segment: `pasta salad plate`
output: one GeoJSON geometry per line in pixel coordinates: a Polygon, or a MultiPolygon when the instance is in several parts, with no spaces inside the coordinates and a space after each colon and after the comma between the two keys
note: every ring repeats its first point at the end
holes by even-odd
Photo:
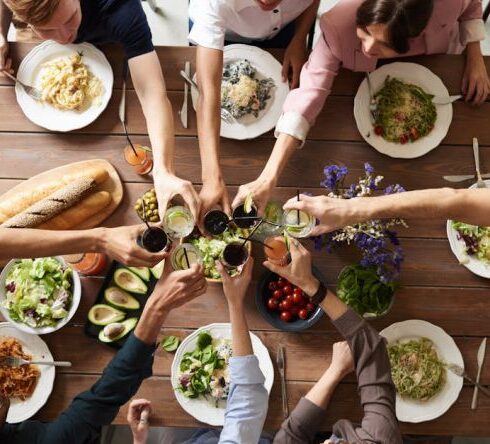
{"type": "Polygon", "coordinates": [[[22,82],[40,89],[43,97],[40,102],[30,97],[17,82],[15,88],[17,100],[27,118],[37,125],[52,131],[66,132],[85,127],[95,121],[106,107],[112,95],[113,81],[113,74],[112,69],[104,54],[94,46],[88,43],[62,45],[52,41],[46,41],[32,49],[21,62],[16,77],[22,82]]]}
{"type": "MultiPolygon", "coordinates": [[[[446,228],[447,230],[447,235],[451,249],[453,253],[460,263],[473,273],[484,278],[490,279],[490,228],[481,226],[481,227],[471,225],[456,221],[448,220],[446,228]]],[[[485,180],[487,187],[490,187],[490,180],[485,180]]],[[[476,188],[476,183],[469,187],[476,188]]]]}
{"type": "Polygon", "coordinates": [[[432,420],[441,416],[450,408],[457,399],[463,386],[463,379],[447,369],[445,364],[455,364],[464,368],[463,356],[453,339],[441,328],[424,320],[408,320],[393,324],[381,331],[380,335],[386,338],[393,379],[397,390],[396,399],[396,413],[398,420],[404,422],[417,423],[432,420]]]}
{"type": "MultiPolygon", "coordinates": [[[[24,400],[17,397],[10,399],[10,407],[7,418],[7,423],[18,423],[27,420],[37,413],[40,408],[44,406],[52,392],[55,376],[55,367],[51,366],[34,366],[34,372],[37,376],[32,393],[28,393],[24,400]]],[[[4,322],[0,324],[0,350],[8,349],[4,342],[14,340],[22,346],[22,351],[33,358],[31,360],[53,361],[53,357],[50,352],[46,344],[39,336],[22,332],[11,325],[4,322]]],[[[4,367],[0,367],[0,372],[6,372],[10,368],[4,367]]],[[[23,389],[23,383],[19,381],[19,389],[23,389]]],[[[0,391],[4,392],[5,388],[0,385],[0,391]]]]}
{"type": "MultiPolygon", "coordinates": [[[[282,81],[281,70],[281,64],[268,52],[253,46],[241,44],[235,44],[224,47],[224,66],[221,90],[221,104],[223,109],[233,117],[231,119],[221,120],[221,137],[242,140],[255,138],[273,129],[282,113],[282,106],[289,91],[289,85],[282,81]]],[[[196,108],[198,97],[198,91],[192,86],[191,92],[194,109],[196,108]]],[[[193,78],[196,82],[196,74],[193,78]]]]}
{"type": "MultiPolygon", "coordinates": [[[[231,375],[228,367],[229,359],[232,355],[231,342],[231,323],[215,323],[200,328],[184,339],[176,352],[171,369],[171,382],[178,402],[185,411],[199,421],[214,426],[223,426],[231,375]]],[[[254,353],[258,359],[260,368],[265,377],[265,388],[270,393],[274,379],[274,370],[268,350],[259,338],[255,334],[250,333],[254,353]]]]}
{"type": "Polygon", "coordinates": [[[441,79],[424,66],[412,63],[395,62],[380,67],[370,74],[371,83],[377,104],[377,117],[375,121],[370,111],[370,97],[367,79],[363,80],[357,92],[354,102],[354,115],[359,132],[365,141],[381,153],[396,158],[416,158],[426,154],[438,146],[447,134],[452,120],[453,112],[452,104],[436,105],[432,103],[432,97],[449,98],[449,93],[441,79]]]}

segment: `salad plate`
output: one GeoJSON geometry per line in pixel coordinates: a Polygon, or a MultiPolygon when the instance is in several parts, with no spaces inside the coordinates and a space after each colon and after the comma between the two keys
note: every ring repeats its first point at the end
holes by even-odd
{"type": "MultiPolygon", "coordinates": [[[[275,85],[271,92],[271,96],[267,101],[265,108],[259,112],[258,117],[248,114],[238,119],[234,119],[231,123],[221,120],[221,129],[220,134],[222,137],[239,140],[252,139],[257,137],[273,129],[277,123],[282,113],[282,107],[287,95],[289,92],[289,87],[287,83],[283,82],[281,72],[282,68],[281,63],[268,52],[253,46],[241,44],[225,45],[223,58],[224,66],[228,63],[244,60],[248,60],[252,66],[257,70],[257,79],[260,80],[267,78],[271,78],[275,85]]],[[[199,93],[193,86],[191,92],[193,106],[196,110],[199,93]]],[[[195,74],[194,81],[197,81],[195,74]]]]}
{"type": "MultiPolygon", "coordinates": [[[[453,111],[452,104],[442,105],[436,105],[437,117],[433,129],[426,136],[405,144],[389,142],[380,135],[375,134],[371,115],[369,107],[370,97],[367,79],[364,79],[359,87],[354,100],[354,115],[359,132],[366,142],[381,153],[394,158],[416,158],[426,154],[438,146],[447,134],[453,117],[453,111]]],[[[387,76],[418,86],[427,93],[439,97],[449,97],[449,93],[441,79],[426,67],[413,63],[397,62],[385,65],[370,73],[370,77],[374,94],[378,92],[383,86],[387,76]]]]}
{"type": "MultiPolygon", "coordinates": [[[[490,279],[490,256],[488,262],[479,259],[478,254],[485,256],[487,249],[490,253],[490,243],[485,249],[481,242],[475,241],[478,251],[476,255],[471,254],[471,255],[466,252],[466,244],[456,229],[454,228],[452,220],[448,220],[446,226],[447,236],[451,249],[453,253],[460,263],[473,273],[484,278],[490,279]]],[[[490,188],[490,180],[484,180],[485,184],[490,188]]],[[[468,187],[471,188],[476,188],[476,183],[468,187]]],[[[490,237],[490,230],[488,230],[488,234],[490,237]]],[[[467,225],[465,226],[469,228],[471,226],[467,225]]]]}
{"type": "MultiPolygon", "coordinates": [[[[388,346],[397,341],[405,342],[412,339],[427,338],[433,343],[439,358],[442,362],[449,364],[457,364],[464,369],[464,363],[462,355],[453,338],[441,328],[431,323],[421,320],[408,320],[393,324],[381,331],[380,335],[387,340],[388,346]]],[[[396,399],[396,413],[398,420],[404,422],[417,423],[432,420],[441,416],[450,408],[457,399],[463,386],[463,379],[446,369],[446,379],[444,385],[437,394],[425,401],[419,401],[407,398],[402,398],[397,392],[396,399]]]]}
{"type": "Polygon", "coordinates": [[[42,262],[53,259],[65,268],[66,264],[62,257],[58,256],[53,258],[42,258],[36,259],[37,265],[33,271],[35,278],[28,277],[28,273],[25,269],[13,277],[9,278],[10,273],[22,260],[14,259],[6,265],[0,275],[0,313],[16,328],[26,333],[33,334],[48,334],[60,329],[68,323],[77,311],[81,297],[81,284],[79,274],[71,269],[72,282],[71,291],[71,302],[69,306],[62,303],[63,298],[59,298],[65,280],[55,276],[56,271],[52,271],[50,265],[46,265],[42,262]],[[40,326],[30,325],[24,321],[29,321],[27,311],[43,313],[41,318],[37,322],[40,326]],[[5,305],[12,294],[12,301],[17,301],[11,306],[11,310],[15,313],[18,319],[14,319],[10,311],[5,305]],[[52,294],[47,297],[45,292],[53,290],[52,294]],[[17,299],[13,298],[14,291],[17,299]],[[57,298],[61,301],[56,303],[57,298]],[[20,319],[21,315],[25,319],[20,319]]]}
{"type": "MultiPolygon", "coordinates": [[[[26,420],[32,417],[46,403],[50,396],[53,389],[55,374],[55,367],[51,366],[38,366],[40,373],[35,389],[31,396],[23,401],[19,399],[12,399],[7,417],[7,423],[18,423],[26,420]]],[[[14,338],[21,343],[23,350],[31,356],[33,360],[53,361],[53,357],[47,345],[39,336],[25,333],[6,322],[0,324],[0,337],[9,337],[14,338]]]]}
{"type": "MultiPolygon", "coordinates": [[[[179,385],[180,364],[186,352],[191,352],[196,349],[199,335],[203,332],[208,332],[214,340],[231,340],[231,324],[227,323],[214,323],[200,328],[184,339],[175,354],[171,369],[171,383],[174,389],[179,385]]],[[[210,401],[202,397],[191,399],[185,396],[182,392],[175,390],[175,395],[178,402],[185,411],[199,421],[214,426],[223,426],[226,406],[226,402],[220,402],[217,406],[210,401]]],[[[265,378],[265,388],[270,394],[274,379],[274,368],[268,350],[259,338],[251,332],[250,334],[254,353],[258,359],[260,368],[265,378]]]]}

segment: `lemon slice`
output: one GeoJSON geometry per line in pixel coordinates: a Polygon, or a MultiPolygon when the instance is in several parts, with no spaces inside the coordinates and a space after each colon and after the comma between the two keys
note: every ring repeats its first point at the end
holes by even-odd
{"type": "Polygon", "coordinates": [[[244,211],[246,214],[250,214],[252,210],[253,202],[253,195],[254,194],[250,193],[246,196],[245,202],[244,200],[244,211]]]}

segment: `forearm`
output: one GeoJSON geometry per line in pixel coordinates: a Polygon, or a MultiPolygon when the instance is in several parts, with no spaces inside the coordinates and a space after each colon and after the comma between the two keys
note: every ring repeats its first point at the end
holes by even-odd
{"type": "Polygon", "coordinates": [[[481,46],[479,41],[474,41],[476,42],[471,42],[467,43],[465,52],[467,60],[476,57],[483,57],[481,49],[481,46]]]}
{"type": "Polygon", "coordinates": [[[310,390],[305,397],[307,399],[314,404],[319,407],[325,410],[328,406],[332,396],[334,392],[342,377],[329,368],[321,377],[318,381],[310,390]]]}
{"type": "Polygon", "coordinates": [[[137,338],[147,345],[151,345],[156,343],[161,328],[164,321],[168,314],[168,312],[163,312],[155,308],[154,300],[150,298],[145,306],[145,309],[135,329],[134,334],[137,338]]]}
{"type": "Polygon", "coordinates": [[[306,45],[306,38],[315,22],[317,15],[320,0],[314,0],[312,4],[296,19],[295,24],[295,33],[293,39],[302,42],[306,45]]]}
{"type": "Polygon", "coordinates": [[[261,172],[260,178],[275,185],[279,176],[282,172],[290,158],[300,145],[300,141],[289,135],[281,133],[277,139],[273,150],[262,173],[261,172]]]}
{"type": "Polygon", "coordinates": [[[12,13],[8,7],[1,1],[0,2],[0,40],[4,39],[6,42],[9,29],[12,19],[12,13]]]}
{"type": "Polygon", "coordinates": [[[233,356],[247,356],[253,354],[253,350],[248,326],[243,305],[240,301],[236,303],[228,301],[229,311],[232,333],[232,342],[233,356]]]}

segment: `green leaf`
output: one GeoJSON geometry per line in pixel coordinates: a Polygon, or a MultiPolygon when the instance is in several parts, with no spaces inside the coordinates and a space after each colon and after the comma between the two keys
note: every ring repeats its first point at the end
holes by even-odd
{"type": "Polygon", "coordinates": [[[164,350],[168,352],[172,352],[176,350],[178,347],[180,343],[180,339],[175,336],[166,336],[168,337],[164,337],[160,343],[160,345],[164,350]]]}

